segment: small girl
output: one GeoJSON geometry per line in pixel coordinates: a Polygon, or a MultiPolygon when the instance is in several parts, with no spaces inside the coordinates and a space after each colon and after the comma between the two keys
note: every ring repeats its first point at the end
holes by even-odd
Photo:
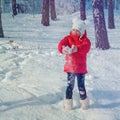
{"type": "Polygon", "coordinates": [[[66,61],[64,67],[64,72],[68,73],[67,74],[67,78],[68,84],[66,90],[66,94],[64,102],[64,108],[67,110],[71,110],[73,106],[73,97],[72,99],[73,94],[73,90],[75,81],[75,77],[77,77],[77,83],[80,96],[80,102],[82,109],[87,109],[89,105],[89,101],[86,93],[85,84],[85,75],[87,72],[86,57],[88,52],[89,52],[91,44],[89,38],[88,40],[85,28],[85,24],[84,21],[79,20],[81,19],[76,18],[72,21],[73,23],[72,28],[69,35],[66,36],[59,42],[58,47],[58,51],[61,53],[66,55],[65,60],[66,58],[66,61]]]}

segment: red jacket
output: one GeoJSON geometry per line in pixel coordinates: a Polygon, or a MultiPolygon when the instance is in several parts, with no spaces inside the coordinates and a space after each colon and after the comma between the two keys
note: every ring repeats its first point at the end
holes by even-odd
{"type": "Polygon", "coordinates": [[[91,44],[89,39],[87,38],[86,31],[83,36],[81,36],[83,37],[79,39],[79,37],[75,36],[70,33],[71,34],[65,37],[59,42],[58,46],[58,50],[61,54],[62,52],[62,46],[67,46],[72,47],[70,46],[75,45],[77,47],[78,51],[74,53],[70,54],[66,54],[66,61],[64,67],[64,72],[80,73],[83,74],[87,73],[86,58],[88,52],[89,52],[91,44]]]}

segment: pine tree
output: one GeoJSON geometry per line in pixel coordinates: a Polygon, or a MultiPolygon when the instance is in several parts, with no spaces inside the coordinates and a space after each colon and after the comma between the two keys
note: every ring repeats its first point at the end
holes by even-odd
{"type": "Polygon", "coordinates": [[[108,0],[104,0],[104,6],[106,10],[108,7],[108,0]]]}
{"type": "Polygon", "coordinates": [[[50,0],[50,6],[51,18],[52,20],[56,20],[56,13],[55,4],[55,0],[50,0]]]}
{"type": "Polygon", "coordinates": [[[114,11],[113,4],[113,0],[108,0],[108,28],[113,29],[115,28],[114,19],[114,11]]]}
{"type": "Polygon", "coordinates": [[[86,7],[85,9],[86,5],[86,0],[80,0],[80,16],[81,20],[85,20],[86,18],[86,7]]]}
{"type": "Polygon", "coordinates": [[[109,45],[107,32],[106,27],[104,15],[103,2],[103,0],[92,0],[93,12],[94,23],[95,29],[95,35],[96,43],[95,41],[96,48],[102,49],[103,50],[108,49],[111,47],[109,45]]]}
{"type": "Polygon", "coordinates": [[[12,5],[13,17],[16,15],[17,15],[16,4],[16,0],[12,0],[12,5]]]}
{"type": "Polygon", "coordinates": [[[2,22],[1,13],[2,13],[1,10],[2,12],[1,7],[1,0],[0,1],[0,37],[4,37],[4,35],[2,26],[2,22]]]}
{"type": "Polygon", "coordinates": [[[42,14],[42,18],[41,23],[45,26],[49,26],[49,0],[43,0],[43,5],[42,14]]]}

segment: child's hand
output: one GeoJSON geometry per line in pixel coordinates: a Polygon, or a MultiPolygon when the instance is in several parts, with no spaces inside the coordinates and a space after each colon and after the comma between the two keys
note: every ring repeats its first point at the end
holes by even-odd
{"type": "Polygon", "coordinates": [[[71,54],[75,52],[77,52],[77,47],[74,45],[73,44],[71,48],[68,46],[63,46],[62,51],[63,54],[71,54]]]}
{"type": "Polygon", "coordinates": [[[62,53],[65,54],[70,54],[71,48],[68,46],[63,46],[62,49],[62,53]]]}

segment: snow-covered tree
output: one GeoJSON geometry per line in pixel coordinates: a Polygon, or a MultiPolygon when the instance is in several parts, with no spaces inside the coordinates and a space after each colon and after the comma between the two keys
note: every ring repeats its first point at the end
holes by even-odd
{"type": "Polygon", "coordinates": [[[71,14],[75,12],[80,10],[80,0],[56,0],[56,4],[55,2],[56,6],[56,10],[57,14],[71,14]]]}
{"type": "Polygon", "coordinates": [[[95,41],[96,48],[102,49],[103,50],[111,48],[110,47],[108,40],[108,37],[106,27],[104,13],[103,4],[103,0],[92,0],[93,12],[94,23],[95,29],[95,35],[96,43],[95,41]]]}
{"type": "Polygon", "coordinates": [[[1,7],[1,0],[0,1],[0,37],[4,37],[3,29],[2,25],[2,21],[1,14],[2,13],[1,10],[2,12],[1,7]]]}
{"type": "Polygon", "coordinates": [[[12,0],[12,5],[13,17],[16,15],[17,15],[16,2],[16,0],[12,0]]]}
{"type": "Polygon", "coordinates": [[[108,0],[108,28],[113,29],[115,28],[114,19],[114,11],[113,4],[113,0],[108,0]]]}
{"type": "Polygon", "coordinates": [[[119,10],[120,4],[120,0],[116,0],[116,10],[119,10]]]}
{"type": "Polygon", "coordinates": [[[80,14],[81,20],[85,20],[86,18],[86,0],[80,0],[80,14]]]}
{"type": "Polygon", "coordinates": [[[43,4],[42,13],[42,18],[41,23],[45,26],[49,26],[49,0],[43,0],[43,4]]]}
{"type": "Polygon", "coordinates": [[[55,4],[55,0],[50,0],[50,6],[51,18],[52,20],[56,20],[56,13],[55,4]]]}
{"type": "Polygon", "coordinates": [[[104,6],[106,10],[108,7],[108,0],[104,0],[104,6]]]}

